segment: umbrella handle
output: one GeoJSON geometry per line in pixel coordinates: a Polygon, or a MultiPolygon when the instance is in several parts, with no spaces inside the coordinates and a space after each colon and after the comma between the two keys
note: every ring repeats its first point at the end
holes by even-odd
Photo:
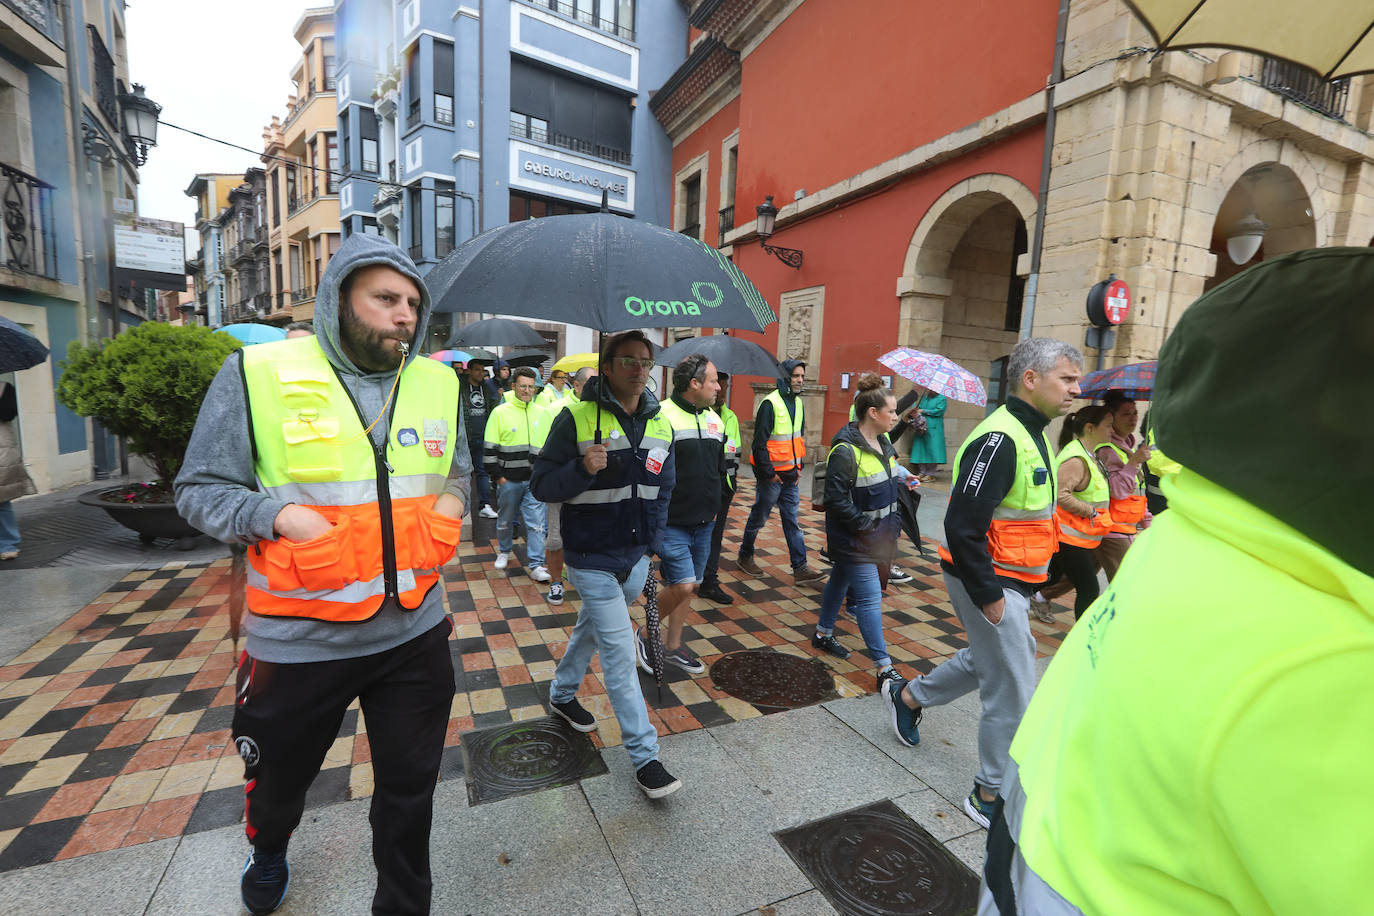
{"type": "Polygon", "coordinates": [[[601,425],[600,421],[601,417],[600,402],[598,392],[597,405],[597,409],[596,426],[594,440],[594,444],[600,445],[602,441],[601,425]]]}

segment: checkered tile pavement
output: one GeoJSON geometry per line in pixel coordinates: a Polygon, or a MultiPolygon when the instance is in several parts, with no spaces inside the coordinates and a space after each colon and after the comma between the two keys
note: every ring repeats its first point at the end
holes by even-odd
{"type": "MultiPolygon", "coordinates": [[[[242,817],[242,766],[230,742],[235,658],[228,632],[229,559],[206,564],[132,573],[0,671],[0,871],[231,825],[242,817]]],[[[453,621],[452,653],[457,682],[440,778],[462,778],[461,733],[477,728],[545,715],[547,687],[577,615],[576,592],[561,607],[551,607],[521,566],[494,571],[495,545],[465,543],[444,574],[453,621]]],[[[854,622],[842,620],[836,634],[855,651],[845,662],[816,652],[809,646],[821,592],[792,586],[785,542],[775,515],[760,537],[755,555],[766,575],[759,582],[737,573],[732,560],[753,493],[744,482],[727,534],[721,579],[738,600],[725,608],[698,599],[685,634],[689,645],[708,663],[732,651],[762,647],[825,660],[842,696],[872,693],[876,684],[854,622]]],[[[916,559],[909,547],[901,563],[916,577],[912,583],[891,586],[883,604],[889,652],[905,677],[923,673],[965,644],[934,564],[916,559]]],[[[663,735],[775,713],[716,690],[709,677],[668,670],[661,697],[652,678],[641,675],[653,722],[663,735]]],[[[369,740],[354,704],[308,797],[308,808],[371,795],[372,788],[369,740]]],[[[621,743],[596,660],[578,695],[601,722],[593,738],[603,748],[621,743]]],[[[1066,611],[1056,626],[1030,621],[1043,653],[1054,652],[1072,619],[1066,611]]],[[[812,551],[823,545],[823,517],[804,509],[802,521],[812,551]]]]}

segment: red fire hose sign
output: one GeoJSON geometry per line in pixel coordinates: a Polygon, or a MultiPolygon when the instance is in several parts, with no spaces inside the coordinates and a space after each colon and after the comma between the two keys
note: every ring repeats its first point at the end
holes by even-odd
{"type": "Polygon", "coordinates": [[[1105,292],[1104,311],[1107,321],[1114,325],[1120,324],[1128,314],[1131,302],[1129,286],[1123,281],[1115,280],[1107,285],[1105,292]]]}

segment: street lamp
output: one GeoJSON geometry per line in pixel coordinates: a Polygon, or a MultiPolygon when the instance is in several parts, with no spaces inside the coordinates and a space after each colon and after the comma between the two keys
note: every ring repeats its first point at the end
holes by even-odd
{"type": "Polygon", "coordinates": [[[764,203],[756,207],[757,220],[756,231],[763,249],[794,269],[800,269],[803,262],[803,251],[795,249],[769,246],[766,241],[773,235],[778,209],[773,203],[773,195],[768,195],[764,203]]]}
{"type": "Polygon", "coordinates": [[[123,116],[123,128],[131,146],[130,151],[136,165],[141,166],[146,163],[149,148],[157,145],[157,127],[161,106],[145,96],[145,86],[133,83],[132,92],[121,93],[119,99],[123,116]]]}
{"type": "Polygon", "coordinates": [[[1268,227],[1253,211],[1231,225],[1227,233],[1227,251],[1232,262],[1237,265],[1243,265],[1249,262],[1258,251],[1268,227]]]}

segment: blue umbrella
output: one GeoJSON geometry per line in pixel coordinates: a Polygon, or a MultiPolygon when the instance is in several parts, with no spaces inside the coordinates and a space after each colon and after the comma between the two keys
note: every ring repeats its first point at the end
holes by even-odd
{"type": "Polygon", "coordinates": [[[1095,371],[1084,376],[1080,381],[1080,398],[1092,399],[1105,397],[1109,391],[1116,390],[1121,392],[1128,398],[1139,400],[1150,400],[1156,372],[1157,361],[1151,360],[1140,363],[1126,365],[1095,371]]]}
{"type": "Polygon", "coordinates": [[[35,337],[15,322],[0,316],[0,373],[25,370],[44,362],[49,356],[49,349],[35,337]]]}
{"type": "Polygon", "coordinates": [[[285,331],[275,326],[258,323],[236,323],[223,326],[217,330],[236,338],[245,345],[250,345],[284,340],[286,336],[285,331]]]}

